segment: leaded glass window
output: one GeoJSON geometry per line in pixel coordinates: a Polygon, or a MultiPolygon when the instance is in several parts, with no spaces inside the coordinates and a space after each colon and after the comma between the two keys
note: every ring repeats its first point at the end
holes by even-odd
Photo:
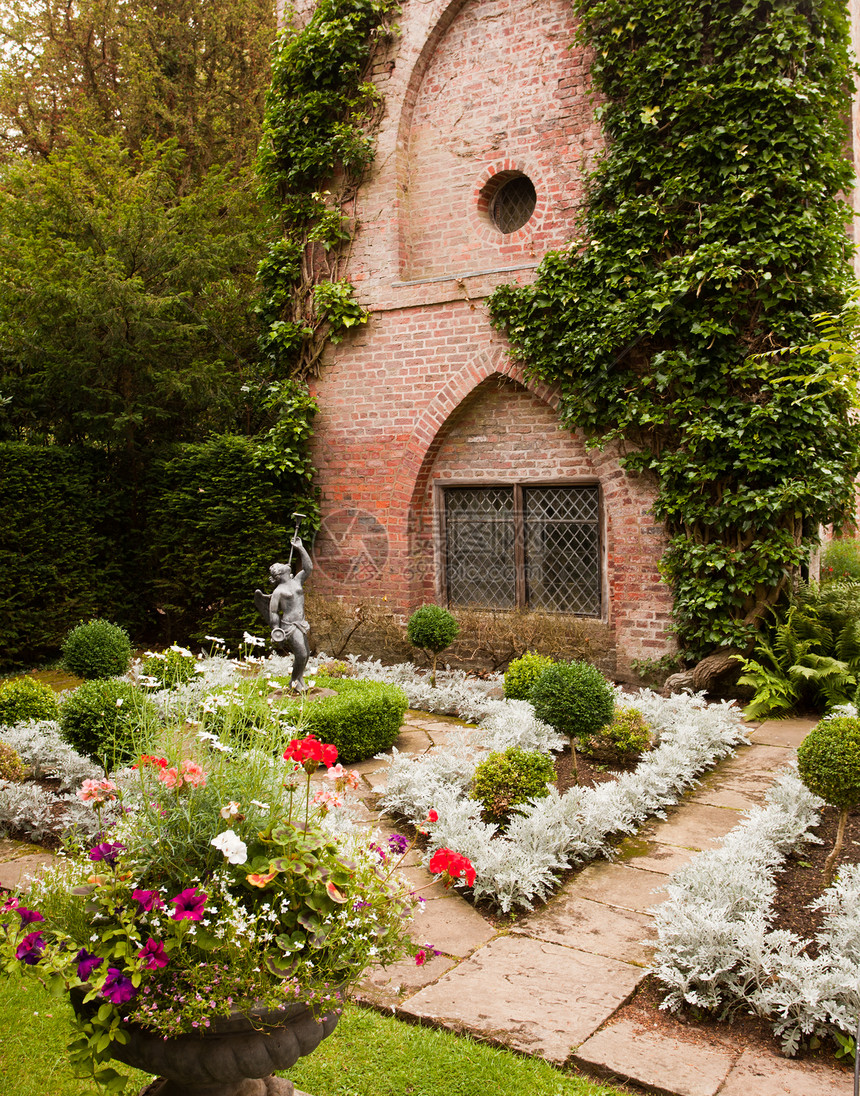
{"type": "Polygon", "coordinates": [[[596,485],[515,487],[457,487],[445,489],[445,541],[447,598],[449,606],[511,609],[517,606],[576,615],[599,616],[601,611],[601,563],[599,490],[596,485]]]}

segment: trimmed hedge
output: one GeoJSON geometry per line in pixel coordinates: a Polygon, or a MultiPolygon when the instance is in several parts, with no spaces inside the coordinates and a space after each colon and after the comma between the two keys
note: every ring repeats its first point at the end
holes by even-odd
{"type": "Polygon", "coordinates": [[[102,764],[107,772],[131,762],[136,754],[146,747],[151,731],[159,722],[158,709],[138,688],[121,677],[92,679],[83,683],[62,704],[60,716],[61,737],[79,752],[102,764]]]}
{"type": "Polygon", "coordinates": [[[64,636],[79,620],[103,614],[139,630],[146,620],[139,594],[128,486],[104,453],[84,449],[0,443],[0,602],[0,664],[11,667],[27,664],[58,650],[64,636]]]}
{"type": "Polygon", "coordinates": [[[294,510],[315,514],[315,503],[291,491],[289,481],[261,468],[254,439],[237,436],[217,436],[204,443],[181,445],[151,463],[147,478],[146,504],[149,569],[148,594],[170,637],[202,641],[206,633],[222,636],[235,646],[245,629],[255,633],[260,625],[252,597],[257,586],[268,590],[268,568],[273,562],[287,559],[294,510]]]}
{"type": "Polygon", "coordinates": [[[95,619],[78,625],[70,631],[63,643],[62,652],[64,666],[72,673],[86,680],[119,676],[128,672],[131,656],[131,644],[129,635],[125,629],[105,619],[95,619]]]}
{"type": "Polygon", "coordinates": [[[120,459],[92,449],[0,442],[0,666],[17,667],[57,652],[65,635],[79,621],[101,616],[118,622],[140,641],[200,640],[207,632],[222,635],[235,645],[244,631],[258,628],[253,599],[254,588],[267,585],[269,564],[288,555],[294,510],[310,514],[313,528],[318,510],[301,475],[270,470],[254,438],[217,436],[202,444],[179,444],[150,458],[145,469],[131,469],[120,459]]]}
{"type": "Polygon", "coordinates": [[[22,677],[9,680],[0,684],[0,725],[12,725],[27,720],[56,720],[59,716],[59,705],[56,694],[50,687],[29,677],[22,677]]]}
{"type": "Polygon", "coordinates": [[[292,701],[282,706],[279,713],[285,719],[301,724],[302,736],[312,733],[322,742],[335,745],[338,750],[338,761],[344,764],[356,763],[391,747],[398,735],[408,704],[406,694],[397,686],[377,682],[317,675],[316,683],[319,687],[333,690],[337,695],[312,701],[292,701]]]}

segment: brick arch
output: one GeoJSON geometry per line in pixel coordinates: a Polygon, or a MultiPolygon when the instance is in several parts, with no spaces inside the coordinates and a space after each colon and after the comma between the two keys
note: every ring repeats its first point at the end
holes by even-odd
{"type": "Polygon", "coordinates": [[[423,491],[435,456],[443,437],[443,428],[457,408],[481,386],[494,377],[511,380],[521,385],[543,402],[554,408],[558,407],[559,397],[556,389],[545,384],[526,380],[520,367],[510,359],[507,348],[501,347],[483,352],[470,364],[449,380],[420,415],[406,444],[393,482],[392,493],[392,506],[403,512],[408,511],[423,491]]]}

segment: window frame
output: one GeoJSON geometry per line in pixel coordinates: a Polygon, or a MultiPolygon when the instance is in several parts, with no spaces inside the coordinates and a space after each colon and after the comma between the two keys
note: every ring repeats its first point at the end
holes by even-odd
{"type": "Polygon", "coordinates": [[[539,610],[579,619],[606,620],[608,601],[607,595],[605,517],[604,495],[601,483],[595,479],[532,479],[509,481],[495,479],[467,480],[436,480],[433,486],[433,504],[436,517],[435,560],[439,603],[451,609],[448,582],[448,544],[446,490],[453,488],[482,489],[500,488],[513,490],[514,542],[514,558],[516,601],[514,609],[485,606],[470,606],[476,611],[497,612],[528,611],[532,608],[527,603],[526,533],[525,524],[525,490],[532,488],[559,487],[582,488],[589,487],[597,489],[597,570],[599,608],[597,614],[585,614],[566,612],[562,610],[539,610]]]}

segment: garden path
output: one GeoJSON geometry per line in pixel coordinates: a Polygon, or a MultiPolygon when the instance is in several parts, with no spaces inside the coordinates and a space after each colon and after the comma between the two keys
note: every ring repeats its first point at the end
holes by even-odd
{"type": "MultiPolygon", "coordinates": [[[[410,961],[372,971],[355,994],[358,1001],[391,1011],[404,1019],[441,1026],[593,1075],[631,1081],[648,1091],[686,1096],[847,1096],[852,1087],[849,1073],[833,1065],[785,1060],[766,1048],[747,1046],[728,1029],[708,1038],[663,1015],[653,1026],[625,1016],[622,1008],[646,976],[654,931],[649,909],[661,901],[669,876],[701,851],[714,846],[739,822],[743,811],[761,802],[778,769],[791,760],[813,722],[805,720],[768,721],[751,731],[750,743],[722,762],[663,820],[654,820],[621,845],[617,860],[593,862],[570,878],[543,908],[509,920],[487,919],[455,892],[447,890],[420,866],[418,853],[410,852],[402,868],[427,901],[414,929],[417,941],[429,943],[440,952],[418,968],[410,961]]],[[[445,744],[455,721],[411,711],[396,746],[403,753],[420,754],[445,744]]],[[[37,871],[50,856],[32,845],[0,840],[0,887],[13,888],[37,871]]],[[[394,826],[374,810],[375,794],[386,770],[381,762],[372,759],[355,766],[363,776],[362,807],[367,822],[394,833],[394,826]]]]}
{"type": "MultiPolygon", "coordinates": [[[[409,961],[372,972],[356,994],[360,1001],[390,1010],[402,1018],[441,1026],[598,1076],[630,1081],[650,1091],[687,1096],[845,1096],[852,1090],[852,1077],[843,1069],[816,1062],[786,1060],[766,1048],[748,1046],[728,1028],[709,1039],[662,1014],[653,1026],[627,1018],[622,1008],[647,974],[655,928],[648,911],[665,897],[667,878],[701,851],[716,846],[741,820],[742,812],[761,803],[778,770],[792,759],[813,722],[808,720],[769,721],[751,730],[750,743],[719,764],[664,820],[654,820],[622,844],[616,861],[595,861],[570,878],[544,907],[502,923],[485,918],[461,897],[436,883],[423,890],[426,912],[416,921],[416,936],[442,952],[418,968],[409,961]]],[[[421,753],[445,743],[452,723],[412,711],[397,746],[402,752],[421,753]]],[[[385,777],[377,760],[359,765],[369,789],[385,777]]],[[[432,883],[414,853],[407,870],[416,887],[432,883]]],[[[373,796],[366,796],[368,819],[373,818],[373,796]]]]}

